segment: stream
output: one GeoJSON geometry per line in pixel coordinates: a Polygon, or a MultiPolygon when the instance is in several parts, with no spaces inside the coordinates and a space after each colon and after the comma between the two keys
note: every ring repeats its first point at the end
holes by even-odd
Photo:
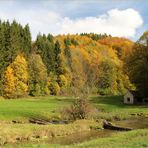
{"type": "Polygon", "coordinates": [[[90,140],[97,138],[109,137],[112,134],[118,131],[114,131],[105,129],[103,130],[99,130],[101,131],[94,130],[82,132],[75,133],[67,136],[61,137],[55,137],[51,139],[48,140],[48,143],[54,144],[67,145],[73,144],[75,143],[79,143],[90,140]]]}
{"type": "MultiPolygon", "coordinates": [[[[94,139],[98,138],[109,137],[111,136],[111,134],[117,133],[121,131],[118,131],[105,129],[103,130],[92,130],[84,132],[77,133],[62,137],[55,137],[48,140],[48,143],[53,144],[69,145],[70,144],[78,143],[94,139]]],[[[123,127],[127,127],[135,129],[139,129],[148,128],[148,117],[139,117],[137,118],[133,118],[125,120],[112,122],[115,124],[115,125],[123,127]]]]}

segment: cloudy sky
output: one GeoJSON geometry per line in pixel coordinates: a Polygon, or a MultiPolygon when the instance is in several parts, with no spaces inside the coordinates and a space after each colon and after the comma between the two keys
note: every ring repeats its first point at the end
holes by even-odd
{"type": "Polygon", "coordinates": [[[50,33],[54,35],[71,33],[72,34],[85,32],[104,33],[110,34],[113,36],[125,37],[129,38],[133,40],[137,40],[140,35],[146,30],[148,29],[148,17],[147,12],[148,4],[148,0],[0,0],[0,19],[3,20],[7,20],[7,19],[11,21],[15,19],[17,21],[23,25],[29,24],[31,31],[33,40],[39,32],[47,34],[50,33]]]}

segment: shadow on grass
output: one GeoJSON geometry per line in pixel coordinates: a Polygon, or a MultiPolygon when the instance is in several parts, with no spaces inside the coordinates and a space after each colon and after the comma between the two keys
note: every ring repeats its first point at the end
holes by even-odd
{"type": "Polygon", "coordinates": [[[121,108],[131,108],[129,107],[138,108],[145,108],[148,106],[144,105],[140,105],[130,104],[132,105],[128,104],[124,104],[123,101],[123,96],[94,96],[92,97],[91,98],[91,102],[95,104],[96,105],[98,105],[102,104],[108,106],[115,106],[121,108]]]}
{"type": "Polygon", "coordinates": [[[97,105],[102,104],[107,105],[111,105],[115,106],[124,107],[127,105],[123,104],[123,96],[94,96],[92,97],[91,98],[91,102],[97,105]]]}

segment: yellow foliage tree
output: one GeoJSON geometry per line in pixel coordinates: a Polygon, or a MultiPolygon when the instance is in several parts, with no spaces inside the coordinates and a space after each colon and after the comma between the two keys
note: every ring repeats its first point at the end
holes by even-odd
{"type": "Polygon", "coordinates": [[[26,60],[22,54],[20,54],[20,56],[19,54],[11,65],[12,68],[14,72],[15,82],[15,89],[16,89],[15,93],[16,97],[21,97],[27,94],[28,88],[28,77],[29,79],[28,70],[28,64],[26,60]]]}
{"type": "Polygon", "coordinates": [[[8,66],[4,74],[4,82],[3,91],[3,95],[4,97],[9,99],[10,98],[14,98],[15,96],[14,91],[15,93],[15,81],[14,72],[12,68],[10,67],[12,66],[8,66]]]}
{"type": "Polygon", "coordinates": [[[67,86],[67,82],[68,84],[66,77],[63,75],[59,75],[58,82],[60,87],[64,87],[67,86]]]}

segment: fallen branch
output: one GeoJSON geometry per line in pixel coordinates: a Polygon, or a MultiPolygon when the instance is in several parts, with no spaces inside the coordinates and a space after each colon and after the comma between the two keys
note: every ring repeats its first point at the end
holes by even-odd
{"type": "Polygon", "coordinates": [[[32,118],[28,120],[30,121],[28,122],[35,124],[45,125],[50,124],[67,124],[70,122],[66,121],[62,121],[54,120],[50,120],[40,119],[32,118]]]}
{"type": "Polygon", "coordinates": [[[105,121],[104,122],[104,126],[103,124],[104,129],[108,129],[120,131],[130,131],[134,129],[126,127],[121,127],[113,125],[112,124],[112,123],[105,121]]]}

